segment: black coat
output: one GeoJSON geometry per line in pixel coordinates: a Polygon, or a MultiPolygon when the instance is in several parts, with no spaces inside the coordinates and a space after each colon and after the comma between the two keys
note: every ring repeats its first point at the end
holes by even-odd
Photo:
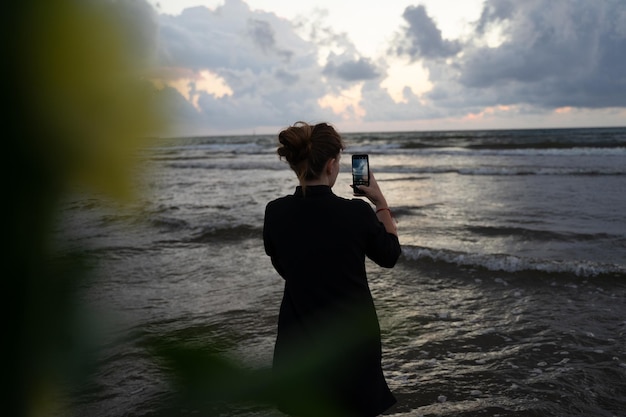
{"type": "Polygon", "coordinates": [[[358,199],[348,200],[334,195],[329,186],[308,186],[304,194],[301,187],[297,187],[295,194],[280,198],[269,203],[266,208],[263,234],[265,249],[277,271],[286,280],[280,311],[273,365],[281,394],[278,402],[280,410],[299,416],[313,415],[376,416],[396,402],[385,381],[381,367],[381,341],[379,324],[367,280],[365,265],[366,256],[383,267],[394,267],[401,250],[397,236],[387,232],[368,203],[358,199]]]}

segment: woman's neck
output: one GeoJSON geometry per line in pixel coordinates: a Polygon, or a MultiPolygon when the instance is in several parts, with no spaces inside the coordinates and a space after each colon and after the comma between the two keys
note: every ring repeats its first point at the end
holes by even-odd
{"type": "Polygon", "coordinates": [[[329,177],[325,175],[313,180],[301,180],[300,183],[301,186],[306,187],[320,185],[330,186],[330,179],[329,177]]]}
{"type": "Polygon", "coordinates": [[[328,186],[330,185],[326,182],[316,181],[306,181],[304,182],[300,182],[300,186],[304,187],[319,186],[328,186]]]}

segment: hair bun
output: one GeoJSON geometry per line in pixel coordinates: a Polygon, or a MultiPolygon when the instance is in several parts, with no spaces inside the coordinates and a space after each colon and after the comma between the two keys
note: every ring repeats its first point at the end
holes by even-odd
{"type": "Polygon", "coordinates": [[[280,132],[278,137],[280,145],[276,151],[281,158],[285,158],[300,180],[311,180],[319,178],[327,162],[332,158],[336,158],[343,148],[341,137],[334,128],[326,123],[320,123],[313,126],[303,122],[298,122],[293,125],[280,132]]]}
{"type": "Polygon", "coordinates": [[[299,122],[279,133],[279,141],[281,145],[277,150],[277,153],[288,161],[291,166],[296,166],[301,162],[309,158],[312,150],[312,127],[304,122],[299,122]]]}

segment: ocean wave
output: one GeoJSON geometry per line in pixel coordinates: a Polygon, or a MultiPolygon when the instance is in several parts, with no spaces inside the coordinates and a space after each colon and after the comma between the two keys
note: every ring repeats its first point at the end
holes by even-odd
{"type": "MultiPolygon", "coordinates": [[[[583,150],[583,152],[599,150],[626,151],[626,128],[584,128],[582,129],[535,129],[501,130],[435,131],[347,133],[342,135],[350,150],[358,149],[359,152],[369,149],[383,150],[389,148],[404,151],[416,150],[421,151],[452,149],[471,151],[557,151],[562,152],[583,150]]],[[[257,153],[274,152],[277,144],[276,135],[249,135],[158,139],[151,142],[150,148],[155,152],[167,155],[172,151],[199,151],[205,153],[257,153]]]]}
{"type": "Polygon", "coordinates": [[[466,148],[480,150],[484,149],[497,150],[544,150],[549,149],[556,150],[579,149],[622,149],[626,147],[626,143],[615,141],[589,141],[567,142],[559,142],[555,140],[551,140],[547,141],[539,141],[527,143],[516,142],[512,143],[500,143],[496,142],[476,144],[470,144],[466,146],[466,148]]]}
{"type": "Polygon", "coordinates": [[[512,145],[508,146],[489,145],[463,146],[453,146],[447,145],[428,146],[424,145],[414,146],[408,146],[408,144],[394,144],[394,146],[385,147],[381,145],[374,147],[363,147],[359,150],[364,153],[370,152],[373,153],[400,155],[441,156],[475,156],[480,157],[484,156],[517,157],[602,157],[622,157],[626,156],[626,144],[619,146],[584,146],[545,147],[517,146],[512,145]]]}
{"type": "Polygon", "coordinates": [[[592,152],[598,150],[618,150],[626,148],[626,143],[620,142],[560,142],[552,141],[523,143],[525,142],[501,143],[501,142],[465,143],[446,142],[436,143],[429,143],[421,141],[408,141],[398,145],[400,149],[407,149],[428,150],[459,149],[481,151],[531,151],[535,152],[548,150],[559,151],[581,151],[584,153],[592,152]]]}
{"type": "Polygon", "coordinates": [[[230,170],[234,171],[251,170],[257,170],[280,171],[289,169],[288,165],[277,160],[261,161],[257,161],[241,160],[237,161],[217,160],[206,159],[193,162],[171,162],[166,165],[170,168],[185,170],[191,169],[212,170],[230,170]]]}
{"type": "Polygon", "coordinates": [[[518,236],[524,238],[524,240],[547,241],[572,242],[591,241],[612,239],[617,241],[622,237],[619,235],[612,235],[605,233],[588,233],[560,232],[545,230],[541,230],[518,227],[475,226],[467,226],[466,229],[473,234],[489,237],[508,236],[518,236]]]}
{"type": "Polygon", "coordinates": [[[461,168],[452,166],[426,166],[422,167],[395,165],[382,165],[377,167],[377,172],[400,174],[427,175],[436,174],[455,174],[467,176],[622,176],[626,175],[626,166],[622,167],[614,167],[592,168],[568,167],[506,166],[485,166],[461,168]]]}
{"type": "Polygon", "coordinates": [[[158,216],[150,220],[150,224],[154,227],[159,229],[172,230],[180,230],[185,229],[189,227],[189,223],[186,221],[181,219],[163,216],[158,216]]]}
{"type": "Polygon", "coordinates": [[[367,136],[350,134],[349,138],[359,142],[369,143],[392,142],[399,144],[401,148],[406,149],[426,150],[446,148],[459,148],[467,150],[517,151],[522,150],[534,151],[551,150],[600,149],[598,148],[613,149],[626,148],[626,136],[624,128],[592,128],[588,129],[533,129],[511,130],[496,130],[420,132],[390,132],[367,136]]]}
{"type": "Polygon", "coordinates": [[[535,272],[561,274],[572,274],[578,277],[586,278],[606,275],[626,277],[626,265],[610,264],[587,261],[569,261],[538,259],[527,258],[503,254],[489,254],[467,253],[448,250],[413,246],[403,246],[403,257],[408,260],[415,261],[441,262],[457,266],[483,268],[492,271],[501,271],[509,273],[528,272],[535,272]]]}
{"type": "Polygon", "coordinates": [[[204,243],[213,242],[234,241],[253,238],[260,238],[262,235],[262,228],[248,225],[235,225],[237,226],[223,227],[209,227],[202,230],[189,239],[187,240],[192,243],[204,243]]]}

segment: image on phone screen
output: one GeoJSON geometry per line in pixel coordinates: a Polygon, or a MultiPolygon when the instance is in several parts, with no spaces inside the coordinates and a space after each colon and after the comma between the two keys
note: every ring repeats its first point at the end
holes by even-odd
{"type": "MultiPolygon", "coordinates": [[[[364,185],[369,186],[369,160],[368,155],[364,154],[358,155],[352,155],[352,168],[353,186],[364,185]]],[[[364,194],[355,188],[354,191],[355,194],[364,194]]]]}

